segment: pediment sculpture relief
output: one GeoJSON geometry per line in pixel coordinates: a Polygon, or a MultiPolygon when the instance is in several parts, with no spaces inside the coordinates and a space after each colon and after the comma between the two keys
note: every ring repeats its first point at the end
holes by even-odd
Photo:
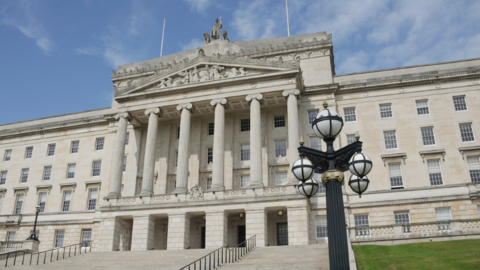
{"type": "Polygon", "coordinates": [[[194,185],[190,190],[190,199],[193,200],[203,200],[204,196],[203,193],[203,189],[197,185],[194,185]]]}

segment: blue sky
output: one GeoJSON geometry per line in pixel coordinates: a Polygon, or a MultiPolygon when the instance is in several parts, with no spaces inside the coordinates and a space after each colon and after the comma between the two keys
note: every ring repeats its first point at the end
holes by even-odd
{"type": "MultiPolygon", "coordinates": [[[[163,19],[167,17],[163,55],[201,46],[204,32],[210,31],[216,18],[222,16],[223,28],[228,31],[230,41],[287,36],[285,5],[285,0],[222,1],[218,0],[49,0],[0,0],[0,67],[1,89],[0,124],[27,120],[106,107],[110,107],[113,90],[110,78],[111,70],[123,64],[159,57],[163,19]]],[[[409,1],[366,0],[358,1],[336,0],[289,0],[290,27],[291,35],[296,35],[324,31],[332,33],[337,74],[341,74],[480,57],[480,1],[415,0],[409,1]]]]}

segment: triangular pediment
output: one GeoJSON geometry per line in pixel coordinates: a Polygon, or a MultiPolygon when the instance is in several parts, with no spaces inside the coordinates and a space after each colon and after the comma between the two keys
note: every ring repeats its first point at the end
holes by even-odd
{"type": "Polygon", "coordinates": [[[153,72],[142,77],[120,79],[115,81],[115,98],[124,98],[130,96],[134,96],[143,92],[168,92],[177,89],[204,87],[210,85],[221,84],[231,82],[242,83],[238,81],[246,80],[250,81],[255,78],[261,78],[299,72],[299,62],[268,61],[263,59],[254,59],[247,57],[229,57],[218,55],[209,57],[200,54],[197,58],[177,65],[176,67],[170,66],[166,69],[159,71],[153,72]]]}

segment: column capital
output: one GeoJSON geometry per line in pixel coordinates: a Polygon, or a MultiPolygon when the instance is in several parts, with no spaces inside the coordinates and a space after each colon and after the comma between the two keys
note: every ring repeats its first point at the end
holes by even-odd
{"type": "Polygon", "coordinates": [[[300,90],[296,89],[292,90],[286,90],[282,92],[282,95],[285,97],[287,97],[291,95],[299,96],[300,94],[300,90]]]}
{"type": "Polygon", "coordinates": [[[183,103],[185,104],[180,104],[176,106],[177,110],[181,111],[185,109],[190,110],[193,114],[194,108],[192,104],[193,103],[183,103]]]}
{"type": "Polygon", "coordinates": [[[146,109],[145,111],[145,115],[149,116],[152,113],[158,115],[160,118],[163,114],[163,113],[161,109],[157,107],[158,108],[154,108],[146,109]]]}
{"type": "Polygon", "coordinates": [[[252,95],[247,95],[246,98],[247,101],[249,102],[253,100],[254,99],[259,100],[257,101],[261,101],[263,99],[263,95],[261,94],[250,94],[252,95]]]}
{"type": "Polygon", "coordinates": [[[222,99],[217,99],[211,100],[210,105],[215,107],[217,105],[225,105],[227,104],[227,100],[224,98],[220,98],[222,99]]]}
{"type": "Polygon", "coordinates": [[[119,120],[121,118],[125,118],[126,120],[130,120],[131,118],[129,113],[127,112],[121,112],[123,113],[118,113],[113,117],[117,120],[119,120]]]}

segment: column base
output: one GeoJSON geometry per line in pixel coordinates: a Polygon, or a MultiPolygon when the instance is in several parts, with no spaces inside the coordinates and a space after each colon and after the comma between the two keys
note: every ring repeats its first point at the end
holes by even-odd
{"type": "Polygon", "coordinates": [[[225,190],[225,186],[221,185],[212,185],[211,189],[207,190],[210,191],[223,191],[225,190]]]}
{"type": "Polygon", "coordinates": [[[146,190],[142,190],[140,194],[139,195],[139,196],[143,196],[148,197],[154,194],[153,192],[146,190]]]}
{"type": "Polygon", "coordinates": [[[174,194],[184,194],[188,193],[188,189],[182,187],[178,187],[171,193],[174,194]]]}
{"type": "Polygon", "coordinates": [[[248,188],[262,188],[264,187],[263,183],[259,182],[252,182],[254,183],[250,183],[247,187],[248,188]]]}
{"type": "Polygon", "coordinates": [[[110,199],[118,199],[116,198],[121,197],[121,194],[119,193],[114,192],[110,192],[107,197],[110,199]]]}

